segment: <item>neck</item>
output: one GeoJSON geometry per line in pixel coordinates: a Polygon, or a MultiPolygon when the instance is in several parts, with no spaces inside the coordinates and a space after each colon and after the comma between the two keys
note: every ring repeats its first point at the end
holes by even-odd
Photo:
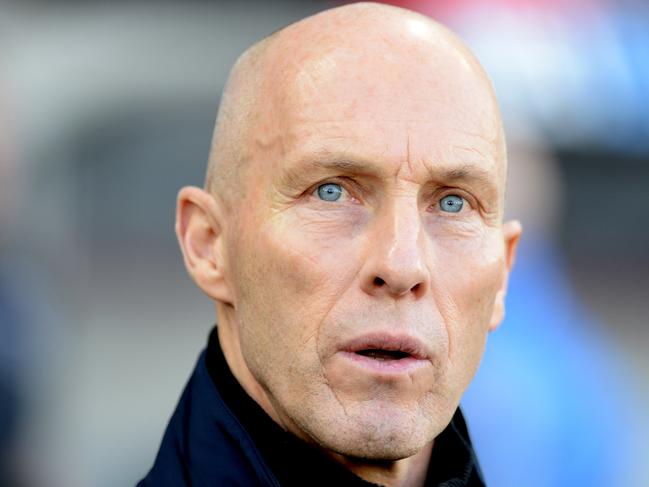
{"type": "Polygon", "coordinates": [[[240,347],[240,343],[236,328],[224,317],[225,313],[218,313],[218,325],[217,330],[222,351],[230,370],[239,383],[249,396],[254,399],[265,412],[277,423],[281,425],[284,429],[288,429],[283,423],[273,407],[265,391],[252,374],[245,363],[240,347]]]}
{"type": "Polygon", "coordinates": [[[271,418],[274,422],[280,425],[283,429],[288,431],[303,440],[309,442],[309,438],[305,437],[291,419],[282,414],[275,408],[266,391],[249,370],[240,347],[240,342],[237,329],[233,324],[231,317],[224,312],[218,312],[218,325],[217,330],[222,351],[231,372],[244,390],[271,418]]]}

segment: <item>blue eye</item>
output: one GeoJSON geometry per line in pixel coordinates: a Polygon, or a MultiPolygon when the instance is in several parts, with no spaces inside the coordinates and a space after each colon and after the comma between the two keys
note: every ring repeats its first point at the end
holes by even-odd
{"type": "Polygon", "coordinates": [[[320,198],[325,201],[337,201],[341,197],[342,193],[342,188],[339,184],[331,183],[325,183],[327,184],[320,185],[317,189],[317,193],[320,198]]]}
{"type": "Polygon", "coordinates": [[[460,212],[464,204],[464,200],[462,197],[455,195],[449,195],[442,198],[439,202],[440,209],[445,212],[457,213],[460,212]]]}

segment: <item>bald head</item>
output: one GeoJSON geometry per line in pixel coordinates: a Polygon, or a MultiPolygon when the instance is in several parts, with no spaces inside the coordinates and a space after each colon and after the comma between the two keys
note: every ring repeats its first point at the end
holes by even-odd
{"type": "MultiPolygon", "coordinates": [[[[494,147],[499,176],[504,185],[506,169],[506,154],[502,127],[494,94],[487,76],[473,55],[452,32],[429,18],[411,11],[391,6],[372,3],[358,3],[325,11],[290,25],[256,43],[240,56],[231,72],[223,93],[209,155],[206,188],[228,207],[248,190],[248,171],[269,170],[268,158],[272,155],[281,157],[294,123],[299,123],[301,107],[315,103],[336,104],[336,99],[326,100],[327,95],[336,95],[328,87],[339,88],[345,84],[367,85],[361,89],[371,96],[405,98],[419,96],[445,103],[454,110],[464,110],[470,126],[478,111],[488,126],[474,126],[494,147]],[[421,91],[422,80],[427,85],[425,93],[421,91]]],[[[435,118],[422,111],[420,117],[428,117],[431,124],[435,124],[435,118]]],[[[442,109],[437,116],[444,116],[442,109]]]]}

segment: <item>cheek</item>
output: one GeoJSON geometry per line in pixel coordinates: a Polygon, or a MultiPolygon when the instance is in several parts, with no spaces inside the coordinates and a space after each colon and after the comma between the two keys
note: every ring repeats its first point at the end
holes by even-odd
{"type": "Polygon", "coordinates": [[[249,275],[245,276],[255,292],[261,287],[286,299],[282,304],[289,303],[305,305],[305,311],[319,300],[323,300],[345,287],[350,276],[354,274],[355,262],[353,244],[353,235],[348,230],[334,223],[300,219],[299,214],[282,215],[282,214],[259,226],[258,230],[249,235],[249,243],[243,246],[250,249],[250,254],[245,259],[249,275]],[[266,287],[261,283],[268,281],[266,287]]]}
{"type": "Polygon", "coordinates": [[[248,225],[242,229],[233,246],[235,267],[234,280],[237,285],[236,312],[243,344],[249,350],[244,352],[252,361],[260,360],[259,367],[282,367],[285,377],[287,368],[307,374],[316,373],[318,340],[322,323],[338,298],[346,289],[355,272],[353,253],[350,240],[333,224],[325,225],[301,218],[296,214],[278,214],[261,223],[248,225]]]}
{"type": "Polygon", "coordinates": [[[446,323],[449,343],[449,363],[453,364],[455,374],[460,375],[455,380],[466,386],[476,370],[483,353],[496,295],[501,286],[504,269],[503,249],[494,231],[494,235],[487,234],[481,241],[457,241],[443,249],[438,248],[436,254],[437,267],[432,272],[435,292],[439,300],[438,305],[446,323]]]}

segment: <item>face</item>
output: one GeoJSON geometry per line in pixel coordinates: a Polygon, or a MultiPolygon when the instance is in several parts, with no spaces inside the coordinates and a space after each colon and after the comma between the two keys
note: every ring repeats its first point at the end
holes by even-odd
{"type": "Polygon", "coordinates": [[[507,276],[506,256],[516,240],[503,232],[502,213],[504,173],[496,108],[486,85],[463,61],[445,58],[421,61],[410,49],[405,62],[360,55],[354,59],[343,53],[301,60],[285,92],[292,96],[274,96],[254,132],[253,158],[246,173],[246,194],[231,215],[224,235],[229,284],[232,290],[232,318],[237,329],[243,362],[267,397],[277,417],[295,433],[334,452],[362,458],[397,459],[413,455],[446,427],[479,363],[488,331],[500,321],[499,301],[507,276]]]}

